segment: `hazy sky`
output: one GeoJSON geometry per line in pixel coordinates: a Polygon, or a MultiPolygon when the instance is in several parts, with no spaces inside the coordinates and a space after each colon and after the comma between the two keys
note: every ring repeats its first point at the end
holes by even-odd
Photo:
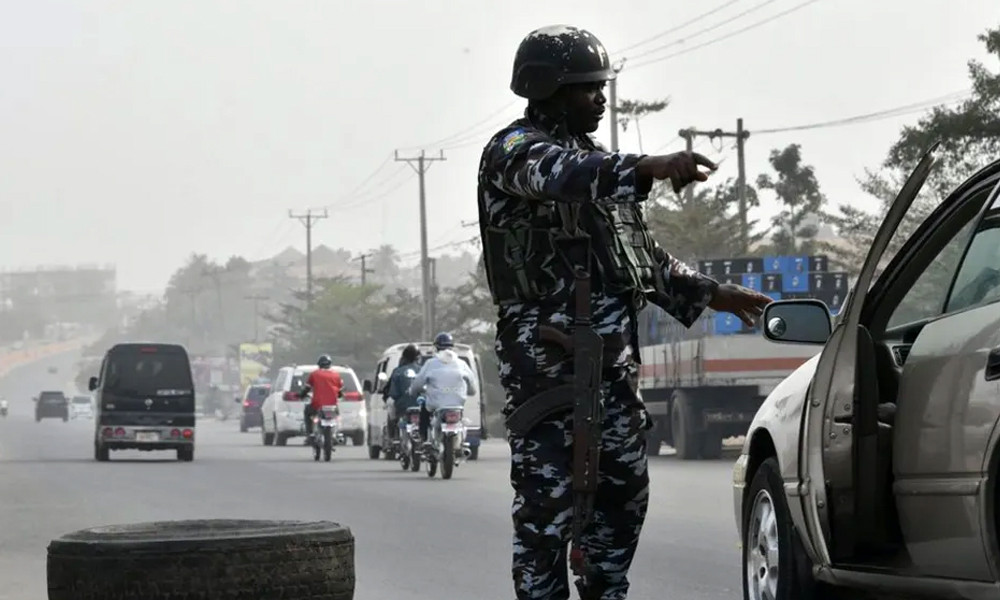
{"type": "MultiPolygon", "coordinates": [[[[798,141],[831,202],[866,203],[854,180],[864,167],[878,165],[902,124],[916,120],[916,114],[848,126],[754,136],[753,131],[839,119],[938,98],[968,88],[966,61],[986,56],[975,35],[1000,23],[1000,3],[995,0],[818,0],[741,34],[649,65],[642,62],[688,50],[802,5],[805,0],[632,0],[621,2],[581,0],[217,1],[3,0],[0,4],[0,200],[4,216],[0,268],[21,268],[43,264],[118,263],[120,288],[159,289],[190,252],[263,258],[291,244],[304,248],[304,228],[287,213],[327,205],[331,216],[315,226],[314,242],[361,251],[391,242],[412,260],[419,249],[417,179],[405,164],[391,161],[392,151],[445,150],[446,162],[434,164],[427,177],[431,247],[468,238],[478,231],[460,224],[476,220],[476,170],[480,150],[492,131],[519,115],[523,106],[509,90],[510,66],[518,42],[532,28],[553,23],[575,24],[595,32],[612,54],[726,4],[719,12],[626,52],[629,61],[619,80],[620,97],[630,99],[672,98],[669,109],[642,122],[643,150],[682,149],[676,130],[686,126],[733,129],[739,116],[748,128],[747,167],[750,179],[766,169],[769,150],[798,141]]],[[[706,141],[697,150],[726,157],[718,178],[734,175],[737,161],[729,143],[718,153],[706,141]]],[[[621,137],[623,150],[639,149],[632,129],[621,137]]],[[[774,213],[774,203],[766,202],[758,217],[774,213]]]]}

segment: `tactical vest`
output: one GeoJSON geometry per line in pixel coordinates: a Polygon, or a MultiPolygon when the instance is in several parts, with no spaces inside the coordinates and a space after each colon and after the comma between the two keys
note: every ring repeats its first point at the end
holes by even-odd
{"type": "MultiPolygon", "coordinates": [[[[494,303],[499,306],[523,303],[560,305],[570,300],[574,276],[565,248],[564,218],[554,202],[525,201],[532,204],[532,216],[500,227],[482,226],[485,271],[494,303]]],[[[640,302],[642,293],[661,287],[653,243],[637,203],[630,201],[612,204],[588,202],[580,205],[579,224],[590,237],[590,268],[595,276],[595,289],[611,295],[630,295],[640,302]]]]}

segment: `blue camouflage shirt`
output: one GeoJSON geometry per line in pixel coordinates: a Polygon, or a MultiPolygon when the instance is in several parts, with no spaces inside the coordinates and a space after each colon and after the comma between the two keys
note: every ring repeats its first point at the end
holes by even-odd
{"type": "MultiPolygon", "coordinates": [[[[554,120],[529,107],[523,116],[495,134],[483,150],[478,177],[478,203],[490,226],[500,227],[522,220],[527,220],[542,207],[552,211],[556,202],[584,203],[589,202],[640,202],[647,199],[653,181],[637,174],[636,165],[645,155],[606,152],[590,135],[570,135],[554,120]]],[[[517,390],[523,377],[561,377],[572,373],[572,355],[539,343],[538,325],[549,325],[569,334],[572,324],[567,307],[522,303],[499,307],[495,348],[498,354],[501,381],[508,390],[517,390]]],[[[666,302],[660,296],[658,304],[685,326],[690,327],[707,307],[718,284],[672,257],[657,245],[653,254],[663,266],[668,295],[666,302]]],[[[614,360],[603,365],[624,374],[639,361],[632,347],[633,324],[636,308],[634,299],[628,296],[612,296],[597,289],[591,295],[592,326],[599,335],[621,336],[623,348],[614,360]]]]}

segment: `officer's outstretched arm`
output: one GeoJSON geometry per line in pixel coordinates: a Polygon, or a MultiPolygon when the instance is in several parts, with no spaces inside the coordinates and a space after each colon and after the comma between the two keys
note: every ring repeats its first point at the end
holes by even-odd
{"type": "Polygon", "coordinates": [[[519,128],[497,135],[485,152],[482,175],[491,184],[511,195],[539,200],[552,200],[571,203],[596,202],[619,203],[625,201],[643,200],[650,190],[651,180],[638,177],[635,167],[643,155],[569,149],[554,144],[536,132],[519,128]]]}
{"type": "Polygon", "coordinates": [[[661,308],[686,327],[691,327],[709,305],[719,284],[713,279],[697,271],[669,254],[654,240],[653,255],[660,267],[662,276],[662,289],[646,294],[647,300],[661,308]]]}

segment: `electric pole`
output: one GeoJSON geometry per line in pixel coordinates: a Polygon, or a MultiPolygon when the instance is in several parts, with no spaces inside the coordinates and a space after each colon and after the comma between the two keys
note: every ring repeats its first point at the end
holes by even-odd
{"type": "MultiPolygon", "coordinates": [[[[751,134],[743,128],[743,119],[738,117],[736,132],[725,132],[721,128],[713,131],[701,131],[693,128],[683,129],[678,132],[679,136],[685,139],[688,153],[693,150],[693,139],[698,136],[710,137],[710,139],[731,137],[736,139],[738,159],[738,177],[737,184],[738,208],[740,223],[740,245],[742,253],[747,253],[749,249],[749,230],[747,210],[745,160],[745,141],[751,134]]],[[[686,191],[686,198],[689,202],[693,197],[693,189],[689,185],[686,191]]]]}
{"type": "Polygon", "coordinates": [[[429,258],[431,277],[430,294],[431,298],[430,305],[430,320],[429,331],[436,331],[436,302],[438,293],[438,289],[436,275],[436,258],[429,258]]]}
{"type": "Polygon", "coordinates": [[[611,152],[619,152],[618,135],[618,114],[617,91],[617,76],[622,70],[627,59],[623,58],[616,64],[611,66],[616,76],[610,80],[608,84],[609,88],[609,105],[611,133],[610,135],[611,141],[611,152]]]}
{"type": "Polygon", "coordinates": [[[418,173],[419,185],[419,201],[421,244],[422,299],[423,311],[423,340],[429,340],[431,335],[430,284],[427,234],[426,209],[425,174],[433,162],[446,160],[441,150],[438,157],[427,157],[423,150],[418,157],[408,158],[401,158],[397,149],[394,160],[408,163],[418,173]],[[417,166],[412,165],[416,162],[417,166]]]}
{"type": "Polygon", "coordinates": [[[311,232],[315,221],[322,219],[328,218],[328,214],[325,208],[322,214],[314,213],[310,209],[304,214],[295,215],[289,210],[289,218],[297,219],[306,227],[306,243],[307,247],[306,251],[307,263],[307,306],[311,306],[312,300],[312,268],[311,251],[312,247],[311,238],[311,232]]]}
{"type": "Polygon", "coordinates": [[[366,260],[374,255],[371,253],[367,253],[369,254],[364,254],[356,259],[361,261],[361,285],[363,288],[366,284],[366,275],[369,273],[375,273],[374,269],[368,269],[366,266],[366,260]]]}
{"type": "Polygon", "coordinates": [[[269,296],[257,295],[244,296],[246,300],[250,300],[254,302],[254,342],[259,342],[259,302],[268,300],[269,296]]]}

